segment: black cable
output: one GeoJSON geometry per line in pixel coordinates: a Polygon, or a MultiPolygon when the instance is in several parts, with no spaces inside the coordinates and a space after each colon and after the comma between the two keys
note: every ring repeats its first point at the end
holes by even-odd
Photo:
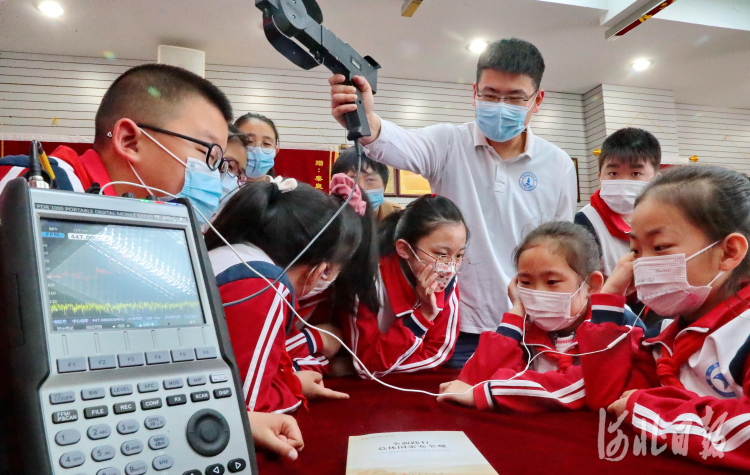
{"type": "Polygon", "coordinates": [[[360,174],[363,150],[357,138],[354,142],[354,144],[358,159],[356,175],[354,179],[354,185],[350,193],[344,202],[319,232],[315,235],[304,249],[284,268],[282,272],[273,282],[262,289],[244,298],[223,304],[223,307],[230,307],[250,300],[260,295],[278,283],[287,272],[302,256],[332,223],[336,218],[344,209],[350,201],[357,186],[358,179],[360,174]]]}

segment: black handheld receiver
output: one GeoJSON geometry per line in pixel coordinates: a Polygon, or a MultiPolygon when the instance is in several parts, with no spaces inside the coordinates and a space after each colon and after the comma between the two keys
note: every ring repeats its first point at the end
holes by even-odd
{"type": "MultiPolygon", "coordinates": [[[[365,76],[375,94],[377,87],[377,71],[381,66],[370,56],[362,57],[348,44],[340,39],[332,32],[322,25],[323,15],[315,0],[256,0],[256,7],[263,11],[263,24],[266,37],[277,50],[299,67],[308,70],[322,64],[334,73],[345,75],[347,85],[353,85],[353,76],[365,76]],[[310,54],[297,44],[292,38],[297,40],[310,51],[310,54]]],[[[344,116],[348,133],[347,139],[352,141],[370,134],[361,94],[358,89],[357,94],[357,110],[344,116]]]]}

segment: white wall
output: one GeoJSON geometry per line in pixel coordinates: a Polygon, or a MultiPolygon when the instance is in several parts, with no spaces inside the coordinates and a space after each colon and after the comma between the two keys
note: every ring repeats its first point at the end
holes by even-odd
{"type": "MultiPolygon", "coordinates": [[[[607,134],[627,125],[646,128],[661,140],[665,162],[687,163],[687,156],[699,155],[699,164],[716,163],[750,174],[750,111],[675,104],[671,91],[602,85],[584,95],[548,92],[541,111],[532,121],[532,128],[536,134],[558,145],[579,161],[582,206],[597,187],[597,166],[592,151],[600,146],[607,134]]],[[[69,57],[0,52],[0,140],[26,140],[33,138],[50,141],[91,142],[95,113],[102,95],[117,76],[140,61],[119,60],[112,62],[102,58],[69,57]]],[[[279,126],[282,148],[331,150],[345,141],[344,131],[331,117],[326,71],[276,70],[214,65],[206,65],[206,75],[230,97],[237,115],[249,111],[261,112],[274,119],[279,126]]],[[[408,128],[422,127],[443,122],[462,123],[473,119],[472,90],[470,85],[380,77],[376,104],[381,117],[408,128]]]]}
{"type": "MultiPolygon", "coordinates": [[[[94,116],[99,102],[107,87],[118,75],[140,62],[124,60],[113,62],[100,58],[66,57],[0,52],[0,140],[25,140],[35,138],[51,141],[93,142],[94,116]]],[[[331,150],[346,140],[344,130],[330,116],[330,99],[326,71],[278,70],[212,65],[206,65],[206,76],[224,91],[232,102],[236,115],[249,111],[259,112],[273,118],[279,127],[282,147],[291,148],[331,150]]],[[[383,118],[408,128],[423,127],[444,122],[461,123],[473,120],[472,86],[380,77],[376,100],[377,110],[383,118]]],[[[582,157],[587,152],[581,95],[548,92],[541,112],[533,118],[532,127],[536,134],[559,145],[574,157],[582,157]]]]}
{"type": "Polygon", "coordinates": [[[680,104],[676,104],[677,129],[682,159],[695,155],[699,156],[698,165],[721,165],[746,174],[750,174],[750,110],[725,108],[680,104]]]}

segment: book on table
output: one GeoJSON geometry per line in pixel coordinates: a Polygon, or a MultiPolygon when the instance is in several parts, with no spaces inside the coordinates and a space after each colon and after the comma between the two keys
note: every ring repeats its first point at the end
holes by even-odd
{"type": "Polygon", "coordinates": [[[372,434],[361,436],[351,436],[349,440],[346,475],[426,475],[430,474],[453,475],[498,475],[465,434],[460,431],[422,431],[420,432],[397,432],[372,434]]]}

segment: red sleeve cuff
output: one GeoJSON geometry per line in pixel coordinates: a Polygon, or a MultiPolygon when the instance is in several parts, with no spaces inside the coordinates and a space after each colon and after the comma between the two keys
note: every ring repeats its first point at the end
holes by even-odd
{"type": "Polygon", "coordinates": [[[520,332],[523,329],[524,317],[511,313],[504,313],[501,322],[506,324],[511,325],[519,329],[520,332]]]}
{"type": "Polygon", "coordinates": [[[426,330],[424,331],[428,330],[434,326],[434,321],[429,320],[420,313],[422,312],[418,309],[415,309],[413,313],[413,318],[426,330]]]}
{"type": "Polygon", "coordinates": [[[490,391],[490,383],[485,383],[480,385],[473,388],[473,392],[476,406],[478,410],[489,410],[493,409],[494,405],[492,401],[492,397],[490,391]]]}
{"type": "Polygon", "coordinates": [[[323,349],[324,349],[323,340],[321,334],[317,329],[308,327],[309,330],[314,339],[316,347],[316,353],[322,353],[323,349]]]}
{"type": "Polygon", "coordinates": [[[638,390],[630,394],[626,405],[627,415],[625,421],[632,425],[633,424],[634,408],[638,398],[643,392],[642,390],[638,390]]]}

